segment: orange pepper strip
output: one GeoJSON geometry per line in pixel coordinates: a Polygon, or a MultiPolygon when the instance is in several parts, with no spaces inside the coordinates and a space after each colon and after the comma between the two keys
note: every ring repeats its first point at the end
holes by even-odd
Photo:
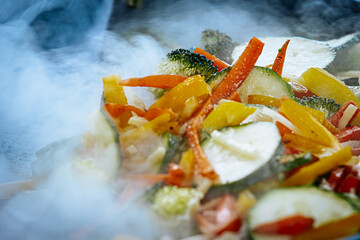
{"type": "Polygon", "coordinates": [[[145,113],[143,110],[131,105],[112,104],[106,103],[104,106],[105,110],[113,117],[116,118],[127,112],[133,112],[137,115],[139,116],[143,116],[145,113]]]}
{"type": "Polygon", "coordinates": [[[197,53],[204,56],[208,59],[214,62],[214,65],[212,66],[216,66],[218,67],[218,71],[222,71],[221,70],[226,68],[229,67],[229,64],[219,59],[213,55],[212,55],[206,51],[200,48],[196,47],[194,51],[194,53],[197,53]]]}
{"type": "Polygon", "coordinates": [[[150,121],[155,118],[165,113],[171,114],[170,115],[171,117],[175,117],[177,115],[170,109],[155,108],[151,108],[147,110],[143,116],[145,118],[150,121]]]}
{"type": "Polygon", "coordinates": [[[226,98],[235,90],[239,88],[240,86],[250,73],[262,51],[264,43],[255,37],[253,37],[244,51],[238,59],[231,70],[219,84],[210,97],[208,97],[204,104],[200,108],[189,122],[186,131],[186,136],[189,144],[196,158],[196,164],[201,175],[211,179],[216,179],[218,176],[207,158],[207,157],[200,144],[199,130],[205,118],[213,109],[215,104],[217,104],[221,99],[226,98]]]}
{"type": "Polygon", "coordinates": [[[346,236],[356,232],[360,229],[360,214],[358,213],[345,218],[341,219],[337,221],[331,222],[316,228],[309,230],[294,237],[292,240],[313,240],[334,239],[338,239],[346,236]]]}
{"type": "Polygon", "coordinates": [[[121,86],[143,87],[153,87],[157,88],[170,89],[174,87],[185,80],[187,78],[186,76],[174,75],[151,75],[146,77],[138,78],[130,78],[118,81],[118,85],[121,86]]]}
{"type": "Polygon", "coordinates": [[[286,52],[288,45],[290,41],[291,40],[287,40],[279,51],[274,62],[272,66],[272,70],[279,74],[281,76],[285,59],[286,52]]]}

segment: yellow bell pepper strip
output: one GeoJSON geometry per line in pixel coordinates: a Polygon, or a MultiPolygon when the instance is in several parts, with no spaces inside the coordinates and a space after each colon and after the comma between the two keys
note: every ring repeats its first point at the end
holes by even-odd
{"type": "Polygon", "coordinates": [[[291,239],[293,240],[314,240],[335,239],[339,239],[348,236],[357,232],[360,228],[360,214],[358,213],[342,219],[322,225],[322,226],[309,230],[296,236],[291,239]]]}
{"type": "Polygon", "coordinates": [[[192,98],[197,103],[202,102],[205,98],[211,94],[211,89],[208,84],[204,83],[204,78],[198,75],[188,77],[188,78],[173,88],[154,103],[150,106],[148,110],[156,108],[167,109],[171,109],[174,113],[178,114],[180,118],[185,107],[188,100],[192,98]]]}
{"type": "Polygon", "coordinates": [[[285,133],[282,138],[283,144],[288,148],[299,150],[305,152],[311,152],[311,154],[316,156],[320,156],[324,153],[325,149],[328,149],[328,146],[325,146],[320,143],[315,141],[312,139],[294,134],[295,133],[285,133]]]}
{"type": "MultiPolygon", "coordinates": [[[[307,108],[298,104],[294,101],[290,99],[283,99],[281,102],[280,111],[301,131],[294,133],[304,137],[314,142],[314,144],[319,144],[332,149],[336,151],[340,149],[341,145],[334,135],[325,128],[317,119],[313,117],[311,113],[308,112],[307,108]]],[[[325,150],[329,152],[329,149],[323,149],[325,150]]]]}
{"type": "Polygon", "coordinates": [[[119,75],[109,75],[111,76],[103,77],[103,87],[104,95],[106,103],[114,103],[118,104],[125,105],[127,104],[127,100],[123,87],[117,85],[117,84],[119,80],[120,82],[121,78],[119,75]]]}
{"type": "Polygon", "coordinates": [[[246,106],[244,104],[232,101],[227,101],[218,105],[207,117],[202,124],[201,128],[209,132],[219,129],[226,126],[232,126],[240,124],[244,120],[251,114],[255,112],[256,108],[246,106]]]}
{"type": "Polygon", "coordinates": [[[317,177],[329,171],[335,167],[346,163],[352,159],[352,152],[351,147],[348,146],[332,154],[332,155],[321,158],[316,162],[302,168],[297,172],[293,175],[286,179],[282,184],[282,186],[291,186],[309,184],[313,182],[317,177]]]}
{"type": "Polygon", "coordinates": [[[262,51],[264,44],[255,37],[250,40],[250,42],[236,62],[233,67],[216,88],[212,94],[195,114],[193,118],[189,122],[186,131],[186,136],[189,144],[195,156],[199,173],[203,176],[212,179],[218,178],[218,176],[207,158],[207,157],[200,144],[199,130],[204,120],[213,109],[215,104],[217,104],[220,100],[228,97],[234,90],[238,89],[249,74],[253,68],[262,51]]]}
{"type": "Polygon", "coordinates": [[[194,51],[194,53],[197,53],[204,56],[208,59],[214,62],[213,66],[217,66],[219,72],[220,71],[230,66],[228,64],[214,56],[215,55],[212,55],[206,51],[200,48],[196,47],[194,51]]]}
{"type": "Polygon", "coordinates": [[[188,150],[188,151],[182,154],[181,159],[179,164],[182,169],[183,169],[185,176],[184,175],[182,186],[190,186],[192,182],[192,180],[195,170],[195,158],[193,153],[191,149],[188,150]]]}
{"type": "Polygon", "coordinates": [[[272,106],[278,108],[280,105],[280,99],[275,98],[273,97],[261,95],[248,95],[248,104],[259,104],[263,105],[272,106]]]}
{"type": "MultiPolygon", "coordinates": [[[[318,68],[311,68],[304,72],[299,79],[299,83],[303,85],[312,92],[318,96],[325,98],[329,98],[335,100],[335,102],[343,106],[350,101],[353,101],[356,105],[356,106],[360,107],[360,102],[352,91],[343,83],[334,76],[322,69],[318,68]]],[[[360,126],[360,115],[357,115],[355,119],[353,120],[352,124],[355,125],[360,126]]]]}
{"type": "Polygon", "coordinates": [[[118,81],[118,85],[121,86],[142,87],[152,87],[166,89],[170,89],[174,87],[183,81],[187,78],[186,76],[174,75],[151,75],[146,77],[138,78],[131,78],[118,81]]]}
{"type": "Polygon", "coordinates": [[[279,51],[274,62],[272,66],[272,70],[274,71],[281,76],[282,74],[283,67],[285,59],[286,52],[288,45],[290,41],[291,40],[287,40],[283,45],[281,49],[279,49],[279,51]]]}
{"type": "MultiPolygon", "coordinates": [[[[103,87],[105,102],[107,103],[111,103],[123,105],[127,105],[127,100],[123,87],[117,85],[117,82],[121,80],[121,77],[118,75],[109,75],[111,76],[103,77],[103,87]]],[[[124,128],[127,124],[132,115],[131,112],[129,112],[122,114],[117,120],[117,124],[120,128],[124,128]]]]}

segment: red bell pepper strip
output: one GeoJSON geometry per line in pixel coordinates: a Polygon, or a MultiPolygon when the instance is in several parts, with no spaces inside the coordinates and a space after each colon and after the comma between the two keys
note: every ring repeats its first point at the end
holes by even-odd
{"type": "Polygon", "coordinates": [[[306,231],[313,228],[314,219],[300,215],[294,215],[292,216],[286,217],[278,220],[274,222],[266,223],[260,225],[255,228],[251,231],[257,234],[272,235],[286,235],[293,236],[306,231]]]}
{"type": "Polygon", "coordinates": [[[329,122],[330,122],[336,127],[338,127],[339,122],[342,117],[343,117],[344,113],[349,106],[350,105],[352,105],[356,107],[357,109],[356,111],[351,118],[348,123],[349,124],[354,120],[356,116],[359,112],[360,110],[355,103],[356,102],[350,101],[347,103],[342,107],[333,115],[329,118],[329,122]]]}
{"type": "Polygon", "coordinates": [[[144,111],[134,106],[130,105],[124,105],[118,104],[106,103],[104,106],[105,110],[113,117],[116,118],[123,114],[127,112],[133,112],[139,116],[143,116],[145,113],[144,111]]]}
{"type": "Polygon", "coordinates": [[[279,74],[281,77],[282,73],[283,67],[285,59],[286,52],[288,45],[290,41],[291,40],[287,40],[279,51],[274,62],[272,66],[272,70],[279,74]]]}
{"type": "Polygon", "coordinates": [[[249,74],[253,68],[262,51],[264,44],[260,40],[255,37],[253,37],[244,51],[235,63],[233,67],[216,88],[213,93],[200,108],[189,122],[186,131],[186,136],[189,144],[192,149],[195,156],[197,166],[200,174],[211,179],[216,179],[218,176],[208,160],[206,155],[200,145],[199,129],[200,129],[202,123],[206,117],[213,109],[215,104],[217,104],[221,99],[226,98],[235,90],[238,89],[249,74]]]}
{"type": "Polygon", "coordinates": [[[214,62],[213,66],[217,66],[218,67],[218,71],[222,71],[221,70],[226,68],[229,67],[229,64],[228,64],[214,56],[215,55],[212,55],[206,51],[200,48],[196,47],[194,51],[194,53],[197,53],[204,56],[208,59],[214,62]]]}
{"type": "Polygon", "coordinates": [[[352,193],[357,194],[359,190],[359,180],[357,176],[353,174],[350,174],[346,176],[339,187],[339,188],[338,192],[343,193],[352,193]]]}
{"type": "Polygon", "coordinates": [[[166,89],[170,89],[174,87],[183,81],[187,78],[186,76],[174,75],[150,75],[145,77],[139,78],[131,78],[118,81],[118,85],[121,86],[144,87],[150,87],[166,89]]]}
{"type": "Polygon", "coordinates": [[[352,140],[360,140],[360,127],[356,126],[353,126],[340,130],[340,132],[336,134],[335,133],[335,137],[342,143],[342,142],[346,142],[352,140]]]}

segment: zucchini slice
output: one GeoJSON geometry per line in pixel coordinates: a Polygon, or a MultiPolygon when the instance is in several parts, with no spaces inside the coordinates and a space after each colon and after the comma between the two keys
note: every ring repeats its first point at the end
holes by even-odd
{"type": "Polygon", "coordinates": [[[241,99],[243,103],[247,103],[247,95],[261,95],[268,96],[280,99],[282,95],[290,98],[294,98],[294,93],[290,85],[280,76],[274,71],[268,68],[264,67],[255,66],[246,79],[242,84],[238,90],[241,99]]]}
{"type": "MultiPolygon", "coordinates": [[[[284,188],[276,189],[263,196],[249,212],[248,221],[248,227],[250,231],[260,225],[265,223],[274,222],[282,218],[293,215],[301,215],[305,217],[310,217],[314,219],[314,227],[317,227],[327,223],[333,221],[349,216],[357,212],[353,205],[336,193],[310,186],[301,186],[303,187],[284,188]]],[[[251,233],[252,239],[283,239],[285,236],[269,236],[251,233]]]]}
{"type": "Polygon", "coordinates": [[[212,186],[208,192],[205,198],[212,198],[227,193],[235,194],[247,187],[272,175],[276,174],[278,164],[278,157],[282,155],[284,150],[278,130],[274,124],[269,122],[256,122],[248,124],[232,127],[226,127],[219,131],[212,131],[211,138],[203,142],[202,146],[212,165],[219,176],[220,184],[212,186]]]}
{"type": "Polygon", "coordinates": [[[168,132],[166,132],[161,136],[162,140],[162,144],[166,149],[165,153],[161,162],[159,172],[162,173],[168,172],[168,166],[171,162],[175,155],[178,148],[180,144],[179,139],[180,138],[168,132]]]}

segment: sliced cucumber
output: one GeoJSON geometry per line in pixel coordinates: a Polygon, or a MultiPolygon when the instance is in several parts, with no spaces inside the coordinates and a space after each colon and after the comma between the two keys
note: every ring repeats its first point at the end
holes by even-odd
{"type": "Polygon", "coordinates": [[[283,155],[283,148],[280,135],[274,123],[267,122],[257,122],[233,127],[227,127],[219,131],[215,131],[211,134],[211,138],[203,142],[202,146],[212,165],[219,176],[220,184],[212,186],[208,192],[206,198],[212,198],[227,193],[235,194],[247,187],[255,183],[275,174],[278,164],[278,157],[283,155]]]}
{"type": "Polygon", "coordinates": [[[166,147],[166,151],[163,157],[160,167],[159,172],[162,173],[168,172],[168,166],[174,157],[178,148],[180,144],[179,139],[180,138],[168,132],[167,132],[162,135],[162,145],[166,147]]]}
{"type": "Polygon", "coordinates": [[[312,156],[310,152],[305,153],[288,156],[292,158],[291,161],[286,161],[288,162],[283,163],[279,166],[278,171],[279,173],[284,172],[290,171],[304,165],[308,163],[312,160],[312,156]]]}
{"type": "Polygon", "coordinates": [[[238,90],[241,99],[243,103],[247,103],[247,99],[248,95],[261,95],[268,96],[280,99],[282,95],[290,98],[294,98],[294,93],[291,87],[284,79],[271,69],[264,67],[255,66],[246,79],[242,84],[238,90]]]}
{"type": "Polygon", "coordinates": [[[212,88],[215,88],[222,80],[228,73],[232,68],[232,66],[230,66],[216,73],[211,77],[209,79],[207,82],[212,88]]]}
{"type": "MultiPolygon", "coordinates": [[[[332,221],[335,221],[353,214],[358,211],[351,204],[338,194],[310,186],[301,186],[303,187],[283,188],[274,190],[263,196],[249,212],[248,221],[248,226],[250,231],[256,227],[262,224],[273,222],[285,217],[295,215],[301,215],[305,217],[310,217],[314,219],[314,227],[317,227],[332,221]]],[[[252,239],[283,239],[284,236],[269,236],[252,233],[252,239]]]]}

